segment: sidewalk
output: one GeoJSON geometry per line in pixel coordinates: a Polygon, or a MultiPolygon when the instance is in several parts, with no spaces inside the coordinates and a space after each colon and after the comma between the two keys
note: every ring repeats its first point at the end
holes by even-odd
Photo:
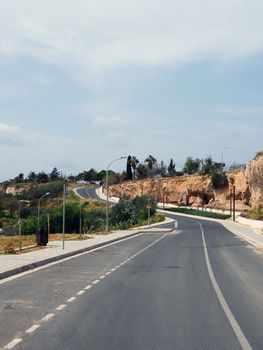
{"type": "MultiPolygon", "coordinates": [[[[168,218],[163,222],[150,225],[150,229],[148,226],[144,226],[134,229],[123,231],[116,231],[106,235],[99,235],[92,239],[82,240],[69,240],[65,241],[65,250],[62,249],[62,241],[52,241],[48,243],[47,247],[41,250],[26,253],[11,255],[0,255],[0,280],[22,272],[24,272],[44,265],[53,262],[91,250],[105,245],[111,243],[119,241],[126,238],[134,236],[142,232],[153,232],[155,227],[174,222],[174,220],[168,218]]],[[[172,229],[156,229],[154,230],[170,232],[172,229]]]]}

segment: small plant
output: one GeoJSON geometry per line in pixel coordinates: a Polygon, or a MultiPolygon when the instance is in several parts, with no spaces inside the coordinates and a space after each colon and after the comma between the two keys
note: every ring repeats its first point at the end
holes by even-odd
{"type": "Polygon", "coordinates": [[[10,242],[4,247],[3,252],[5,254],[16,254],[16,252],[15,248],[14,243],[10,242]]]}
{"type": "Polygon", "coordinates": [[[256,209],[252,209],[247,212],[246,216],[248,219],[257,220],[263,220],[263,208],[254,208],[256,209]]]}

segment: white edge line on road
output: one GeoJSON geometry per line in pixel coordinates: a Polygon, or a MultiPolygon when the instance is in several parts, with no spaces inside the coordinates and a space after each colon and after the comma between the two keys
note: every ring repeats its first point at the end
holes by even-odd
{"type": "Polygon", "coordinates": [[[41,325],[33,325],[33,326],[26,330],[25,333],[30,334],[31,334],[37,330],[40,326],[41,325]]]}
{"type": "Polygon", "coordinates": [[[12,349],[14,347],[23,340],[22,338],[18,338],[11,341],[11,342],[6,345],[3,349],[12,349]]]}
{"type": "Polygon", "coordinates": [[[220,289],[213,272],[208,253],[203,227],[201,223],[197,221],[197,222],[200,226],[202,234],[202,238],[204,249],[206,263],[209,275],[213,286],[218,297],[220,303],[223,309],[238,340],[243,350],[252,350],[252,348],[234,316],[227,303],[220,289]]]}

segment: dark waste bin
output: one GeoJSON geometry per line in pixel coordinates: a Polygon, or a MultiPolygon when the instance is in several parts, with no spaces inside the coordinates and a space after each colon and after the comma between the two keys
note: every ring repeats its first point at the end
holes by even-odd
{"type": "Polygon", "coordinates": [[[41,229],[37,231],[36,236],[36,241],[37,245],[42,246],[46,246],[48,242],[48,230],[44,229],[41,229]]]}

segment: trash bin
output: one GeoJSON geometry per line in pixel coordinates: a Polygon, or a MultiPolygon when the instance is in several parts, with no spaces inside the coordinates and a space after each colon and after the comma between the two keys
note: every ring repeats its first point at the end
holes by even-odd
{"type": "Polygon", "coordinates": [[[44,229],[41,229],[36,232],[36,241],[37,245],[42,246],[46,246],[48,242],[48,230],[44,229]]]}

